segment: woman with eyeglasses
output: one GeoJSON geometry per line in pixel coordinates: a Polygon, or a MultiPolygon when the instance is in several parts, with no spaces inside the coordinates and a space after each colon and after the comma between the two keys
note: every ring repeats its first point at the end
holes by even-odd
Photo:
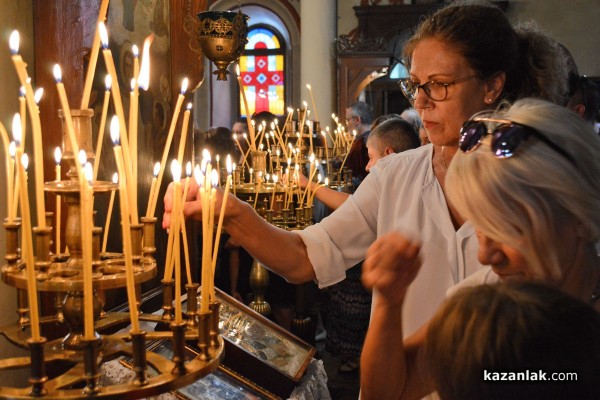
{"type": "MultiPolygon", "coordinates": [[[[446,192],[453,207],[475,226],[479,242],[478,259],[486,268],[472,275],[449,291],[449,296],[461,287],[501,281],[531,281],[545,284],[588,304],[600,313],[600,260],[595,244],[600,238],[600,140],[588,124],[566,108],[540,100],[524,99],[517,102],[506,111],[493,114],[477,114],[463,125],[457,152],[446,176],[446,192]]],[[[428,253],[419,251],[421,246],[417,240],[397,232],[380,237],[369,250],[363,266],[363,283],[379,294],[363,350],[361,364],[362,399],[404,398],[418,399],[435,389],[426,379],[427,374],[422,353],[428,328],[424,327],[402,343],[403,322],[399,314],[412,281],[419,273],[420,263],[430,257],[428,253]],[[385,350],[385,368],[381,368],[382,350],[385,350]]],[[[473,356],[466,347],[454,356],[459,366],[462,359],[473,356]]],[[[574,389],[579,387],[576,382],[568,382],[574,389]]],[[[448,371],[449,377],[462,371],[448,371]]],[[[458,341],[462,332],[454,332],[458,341]]],[[[478,326],[470,325],[468,329],[477,330],[478,326]]],[[[534,366],[522,365],[524,369],[534,366]]]]}
{"type": "MultiPolygon", "coordinates": [[[[459,131],[463,122],[478,111],[495,108],[499,102],[529,96],[563,101],[562,94],[567,92],[566,72],[562,71],[556,43],[528,30],[517,32],[499,8],[480,3],[452,5],[442,9],[425,20],[405,46],[405,56],[410,77],[400,85],[419,113],[431,144],[395,155],[388,156],[374,167],[355,193],[338,209],[319,223],[299,231],[286,231],[270,225],[256,214],[248,204],[232,199],[227,201],[224,229],[257,260],[292,283],[316,280],[321,288],[343,281],[347,269],[364,259],[368,248],[379,236],[399,230],[419,239],[424,253],[428,255],[421,268],[421,272],[406,296],[404,329],[407,335],[415,331],[428,320],[443,300],[447,289],[481,268],[476,256],[478,246],[474,229],[446,200],[445,178],[447,169],[457,148],[459,131]]],[[[201,203],[194,197],[197,191],[191,186],[185,208],[186,214],[201,219],[201,203]]],[[[171,207],[171,191],[165,197],[165,216],[162,227],[168,227],[171,207]]]]}

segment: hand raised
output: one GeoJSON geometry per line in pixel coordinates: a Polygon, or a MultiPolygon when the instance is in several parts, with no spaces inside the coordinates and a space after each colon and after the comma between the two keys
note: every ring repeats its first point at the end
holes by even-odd
{"type": "Polygon", "coordinates": [[[388,303],[398,303],[402,301],[407,289],[415,278],[421,266],[421,260],[419,256],[420,243],[410,239],[398,232],[392,232],[378,238],[367,250],[367,256],[363,264],[362,277],[363,284],[368,288],[376,289],[388,303]]]}

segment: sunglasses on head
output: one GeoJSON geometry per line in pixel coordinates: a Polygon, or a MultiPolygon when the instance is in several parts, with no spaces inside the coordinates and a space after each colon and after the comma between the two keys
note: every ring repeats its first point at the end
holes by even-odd
{"type": "Polygon", "coordinates": [[[540,140],[574,164],[573,158],[564,150],[544,135],[533,128],[507,120],[482,117],[470,120],[464,123],[461,129],[459,144],[460,150],[467,153],[475,150],[481,143],[484,137],[489,134],[492,135],[491,146],[491,150],[497,158],[509,158],[513,156],[521,144],[528,139],[529,136],[533,136],[540,140]],[[493,122],[499,124],[492,130],[488,129],[486,122],[493,122]]]}

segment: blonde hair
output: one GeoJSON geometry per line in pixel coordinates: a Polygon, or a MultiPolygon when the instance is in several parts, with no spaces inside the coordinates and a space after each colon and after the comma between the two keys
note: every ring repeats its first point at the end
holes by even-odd
{"type": "Polygon", "coordinates": [[[565,226],[583,227],[589,242],[596,242],[600,236],[600,140],[591,127],[577,115],[563,107],[545,101],[533,99],[522,99],[503,111],[495,112],[494,118],[505,119],[534,128],[564,150],[573,160],[568,159],[551,147],[532,136],[522,143],[512,158],[502,159],[495,157],[490,148],[490,136],[485,137],[480,147],[471,153],[457,152],[449,168],[446,178],[446,188],[449,200],[462,216],[466,218],[493,240],[510,245],[520,250],[527,259],[535,278],[557,282],[563,275],[556,249],[560,248],[565,226]]]}

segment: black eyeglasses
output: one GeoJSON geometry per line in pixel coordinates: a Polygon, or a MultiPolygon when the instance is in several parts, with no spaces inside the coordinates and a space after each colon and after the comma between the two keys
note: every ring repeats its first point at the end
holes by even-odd
{"type": "Polygon", "coordinates": [[[471,79],[479,77],[479,75],[469,75],[469,76],[450,82],[439,82],[434,80],[421,84],[415,82],[408,78],[400,80],[398,83],[404,95],[411,101],[415,101],[418,94],[418,89],[423,89],[424,93],[433,101],[445,101],[448,95],[448,87],[456,84],[465,82],[471,79]]]}
{"type": "Polygon", "coordinates": [[[496,119],[492,118],[478,118],[464,122],[461,132],[459,143],[460,150],[467,153],[475,150],[481,143],[484,137],[491,133],[492,137],[491,146],[492,151],[497,158],[509,158],[513,156],[520,145],[530,136],[534,136],[540,140],[574,164],[574,159],[563,149],[544,135],[533,128],[507,120],[496,119]],[[491,132],[485,122],[491,122],[500,123],[491,132]]]}
{"type": "Polygon", "coordinates": [[[356,120],[354,119],[358,119],[358,117],[357,116],[353,116],[348,119],[346,119],[346,124],[347,124],[351,121],[356,120]]]}

